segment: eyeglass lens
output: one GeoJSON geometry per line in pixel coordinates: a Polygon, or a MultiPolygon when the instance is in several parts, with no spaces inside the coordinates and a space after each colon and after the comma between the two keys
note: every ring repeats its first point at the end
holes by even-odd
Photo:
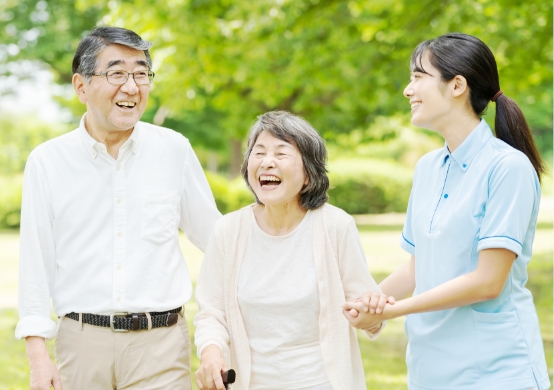
{"type": "Polygon", "coordinates": [[[129,75],[132,74],[136,83],[140,85],[151,84],[155,74],[151,71],[139,71],[132,73],[126,71],[120,70],[113,70],[106,72],[107,79],[110,83],[117,84],[124,84],[127,80],[129,75]]]}

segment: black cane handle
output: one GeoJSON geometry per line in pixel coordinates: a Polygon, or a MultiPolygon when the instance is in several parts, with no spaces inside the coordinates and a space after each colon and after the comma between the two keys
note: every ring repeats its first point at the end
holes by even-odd
{"type": "Polygon", "coordinates": [[[236,374],[234,370],[233,369],[229,369],[229,370],[222,373],[222,378],[225,389],[229,389],[229,384],[233,384],[234,383],[236,378],[236,374]]]}

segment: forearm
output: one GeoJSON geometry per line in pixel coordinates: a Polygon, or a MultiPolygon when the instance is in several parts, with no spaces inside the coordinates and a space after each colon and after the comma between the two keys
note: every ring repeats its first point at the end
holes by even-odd
{"type": "Polygon", "coordinates": [[[501,292],[505,284],[512,266],[515,259],[515,254],[508,250],[500,248],[484,250],[480,252],[478,264],[475,270],[469,273],[453,279],[425,292],[398,302],[392,307],[386,307],[385,311],[390,308],[395,317],[416,313],[449,309],[496,298],[501,292]]]}
{"type": "Polygon", "coordinates": [[[37,358],[42,358],[46,356],[49,356],[46,347],[44,338],[36,336],[29,336],[25,338],[26,342],[26,351],[29,362],[37,358]]]}
{"type": "Polygon", "coordinates": [[[380,287],[384,294],[395,297],[398,300],[406,298],[411,296],[415,289],[415,257],[412,255],[410,261],[401,266],[380,283],[380,287]]]}
{"type": "Polygon", "coordinates": [[[479,278],[473,272],[469,274],[463,275],[436,287],[428,291],[406,299],[398,301],[392,306],[385,307],[384,312],[388,317],[393,318],[410,314],[449,309],[463,306],[491,299],[492,297],[483,286],[479,278]]]}

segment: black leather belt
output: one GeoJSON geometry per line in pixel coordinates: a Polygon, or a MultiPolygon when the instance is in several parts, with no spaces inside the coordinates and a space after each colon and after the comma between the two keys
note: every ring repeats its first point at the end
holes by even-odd
{"type": "MultiPolygon", "coordinates": [[[[130,330],[141,330],[149,328],[148,316],[144,313],[131,313],[117,312],[110,315],[101,315],[82,313],[82,322],[91,325],[110,328],[115,332],[126,332],[130,330]]],[[[168,327],[176,324],[183,307],[179,307],[165,312],[150,312],[151,322],[151,328],[168,327]]],[[[65,315],[66,317],[79,322],[79,314],[73,312],[65,315]]]]}

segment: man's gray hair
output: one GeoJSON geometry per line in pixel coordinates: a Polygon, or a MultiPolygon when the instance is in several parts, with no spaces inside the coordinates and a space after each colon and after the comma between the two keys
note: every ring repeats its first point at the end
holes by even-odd
{"type": "Polygon", "coordinates": [[[152,61],[148,49],[152,46],[151,42],[143,40],[139,35],[132,31],[127,29],[115,27],[98,27],[91,31],[87,36],[83,38],[79,44],[74,57],[72,66],[73,74],[77,73],[82,75],[86,78],[87,82],[90,81],[90,75],[96,71],[98,54],[106,47],[113,44],[120,44],[138,50],[144,51],[149,68],[152,69],[152,61]]]}
{"type": "Polygon", "coordinates": [[[324,141],[317,131],[304,119],[285,111],[271,111],[259,116],[249,132],[247,149],[241,169],[241,173],[249,189],[255,196],[257,203],[261,204],[248,181],[248,159],[259,135],[264,131],[279,139],[295,145],[301,154],[305,172],[309,182],[301,189],[299,205],[305,209],[316,209],[322,206],[328,199],[327,191],[329,187],[326,165],[327,159],[327,152],[324,141]]]}

